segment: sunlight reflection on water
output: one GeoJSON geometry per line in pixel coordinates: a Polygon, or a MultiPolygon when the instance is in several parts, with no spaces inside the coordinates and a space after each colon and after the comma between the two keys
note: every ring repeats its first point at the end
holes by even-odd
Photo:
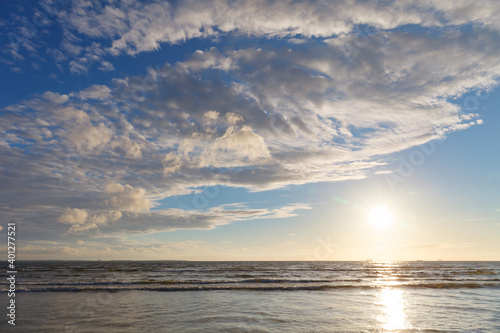
{"type": "Polygon", "coordinates": [[[382,328],[388,331],[391,331],[403,329],[410,329],[411,325],[408,321],[406,316],[405,309],[406,308],[403,290],[390,288],[383,288],[378,295],[380,303],[383,307],[383,314],[378,316],[377,320],[378,319],[382,328]]]}

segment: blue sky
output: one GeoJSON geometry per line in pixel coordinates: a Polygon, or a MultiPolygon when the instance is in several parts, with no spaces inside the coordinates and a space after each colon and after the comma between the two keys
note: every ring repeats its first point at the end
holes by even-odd
{"type": "Polygon", "coordinates": [[[0,156],[0,202],[4,220],[18,221],[21,259],[158,259],[221,260],[435,260],[497,260],[500,256],[500,171],[499,144],[500,6],[494,1],[377,2],[373,1],[176,1],[53,1],[33,6],[30,2],[3,3],[0,19],[2,51],[0,55],[0,156]]]}

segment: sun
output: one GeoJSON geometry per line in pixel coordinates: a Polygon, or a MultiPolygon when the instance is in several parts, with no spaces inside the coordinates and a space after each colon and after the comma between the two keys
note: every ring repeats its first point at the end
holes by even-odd
{"type": "Polygon", "coordinates": [[[380,206],[375,206],[370,209],[368,216],[370,223],[378,227],[383,227],[387,226],[392,222],[393,218],[393,216],[390,210],[385,206],[379,205],[380,206]]]}

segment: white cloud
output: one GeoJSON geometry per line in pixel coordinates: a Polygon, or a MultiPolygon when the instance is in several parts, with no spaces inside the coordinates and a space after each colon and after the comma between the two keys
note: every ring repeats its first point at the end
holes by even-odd
{"type": "Polygon", "coordinates": [[[103,214],[99,214],[92,217],[91,222],[94,223],[99,226],[101,225],[105,225],[109,222],[114,222],[118,220],[122,217],[122,213],[119,211],[110,211],[108,212],[103,214]]]}
{"type": "MultiPolygon", "coordinates": [[[[84,1],[75,2],[73,7],[59,14],[59,18],[75,31],[90,37],[113,39],[109,52],[116,54],[123,52],[134,54],[158,49],[161,43],[177,43],[197,37],[216,37],[223,33],[236,32],[247,35],[274,37],[291,37],[291,43],[302,41],[294,36],[315,37],[325,37],[350,33],[358,25],[365,24],[381,29],[390,29],[401,25],[414,24],[425,26],[437,26],[466,24],[471,22],[480,23],[487,27],[499,29],[498,18],[499,10],[494,1],[482,1],[480,6],[473,1],[431,1],[427,2],[409,1],[394,3],[390,6],[373,2],[348,1],[344,2],[290,1],[271,2],[266,0],[229,2],[225,1],[206,2],[200,1],[184,1],[176,4],[158,3],[130,4],[125,2],[105,5],[91,4],[84,1]]],[[[222,66],[230,66],[229,62],[222,66]]]]}
{"type": "Polygon", "coordinates": [[[205,125],[212,125],[217,121],[219,114],[219,112],[212,110],[204,113],[203,117],[203,121],[205,125]]]}
{"type": "Polygon", "coordinates": [[[146,211],[153,207],[152,201],[146,197],[146,191],[142,188],[137,188],[135,189],[131,186],[127,184],[126,185],[122,185],[118,183],[109,183],[104,186],[105,193],[109,195],[110,199],[107,201],[111,207],[119,209],[125,211],[137,212],[146,211]]]}
{"type": "Polygon", "coordinates": [[[220,53],[218,49],[213,47],[207,51],[197,50],[190,59],[185,62],[184,61],[184,65],[194,71],[198,71],[210,68],[223,70],[226,71],[230,69],[232,64],[231,58],[227,57],[220,53]]]}
{"type": "Polygon", "coordinates": [[[106,100],[110,98],[111,89],[109,87],[102,85],[94,85],[87,88],[83,90],[84,91],[79,92],[79,97],[84,100],[90,99],[101,100],[106,100]]]}
{"type": "Polygon", "coordinates": [[[100,66],[99,69],[99,70],[106,71],[113,71],[115,69],[113,65],[108,61],[102,61],[100,66]]]}
{"type": "Polygon", "coordinates": [[[121,136],[114,140],[111,145],[112,145],[114,151],[127,158],[134,159],[138,159],[142,158],[141,146],[137,142],[133,142],[129,137],[121,136]]]}
{"type": "Polygon", "coordinates": [[[90,230],[97,231],[101,227],[108,225],[108,223],[116,222],[122,217],[122,213],[119,211],[109,211],[109,212],[97,214],[94,215],[90,218],[81,223],[73,224],[68,231],[68,233],[77,233],[86,232],[90,230]]]}
{"type": "Polygon", "coordinates": [[[88,68],[83,64],[74,60],[71,60],[68,65],[71,73],[74,74],[87,74],[88,72],[88,68]]]}
{"type": "Polygon", "coordinates": [[[106,145],[110,142],[112,135],[112,131],[105,126],[105,125],[101,123],[97,126],[87,125],[75,127],[71,129],[68,136],[69,140],[77,147],[78,151],[82,152],[87,151],[85,152],[91,151],[98,148],[106,145]]]}
{"type": "Polygon", "coordinates": [[[226,151],[232,154],[241,155],[248,158],[253,161],[254,159],[270,157],[269,151],[262,137],[253,132],[249,126],[244,126],[240,129],[236,129],[233,127],[229,127],[224,134],[224,135],[216,139],[212,147],[216,150],[215,154],[219,154],[219,150],[226,151]]]}
{"type": "Polygon", "coordinates": [[[237,124],[238,123],[243,121],[243,118],[239,115],[232,112],[228,112],[227,114],[226,112],[226,122],[230,125],[232,126],[237,124]]]}
{"type": "Polygon", "coordinates": [[[67,208],[65,212],[58,218],[59,222],[72,225],[80,225],[85,223],[87,219],[88,215],[87,211],[83,209],[71,208],[67,208]]]}
{"type": "Polygon", "coordinates": [[[59,104],[63,104],[69,100],[69,99],[68,95],[63,95],[56,93],[48,91],[43,94],[40,96],[47,100],[54,103],[59,104]]]}
{"type": "Polygon", "coordinates": [[[297,204],[292,204],[294,205],[285,206],[278,209],[273,210],[273,217],[276,218],[287,218],[297,216],[296,210],[307,210],[312,209],[309,205],[297,204]]]}
{"type": "Polygon", "coordinates": [[[72,225],[68,231],[71,233],[85,231],[91,229],[95,230],[99,227],[106,226],[110,222],[115,222],[122,217],[122,213],[119,211],[109,211],[104,213],[96,214],[90,217],[89,216],[87,210],[83,209],[73,208],[67,208],[63,214],[57,219],[60,223],[72,225]]]}
{"type": "MultiPolygon", "coordinates": [[[[457,1],[447,0],[420,1],[414,0],[393,2],[285,0],[277,2],[268,0],[214,1],[193,0],[177,2],[155,2],[137,3],[125,1],[106,3],[95,1],[76,0],[60,8],[57,13],[57,24],[50,24],[52,34],[61,36],[59,51],[52,48],[46,52],[60,64],[66,61],[71,74],[87,74],[91,66],[98,64],[100,70],[108,71],[115,69],[111,60],[106,58],[124,53],[131,55],[157,50],[164,44],[178,44],[194,38],[209,38],[216,39],[230,34],[270,38],[284,38],[293,45],[303,43],[312,37],[328,38],[352,34],[361,36],[355,46],[363,45],[369,32],[364,27],[368,26],[374,29],[388,30],[406,25],[419,25],[423,27],[444,27],[470,24],[492,30],[500,29],[498,21],[500,11],[495,0],[484,0],[479,3],[472,0],[457,1]]],[[[39,58],[46,45],[42,40],[46,34],[39,32],[26,35],[27,30],[19,16],[15,42],[7,45],[6,50],[14,61],[24,61],[22,51],[39,58]]],[[[199,51],[205,55],[203,62],[191,63],[191,69],[213,67],[226,70],[234,66],[230,58],[224,57],[216,50],[199,51]]],[[[352,49],[349,43],[344,50],[352,49]]]]}

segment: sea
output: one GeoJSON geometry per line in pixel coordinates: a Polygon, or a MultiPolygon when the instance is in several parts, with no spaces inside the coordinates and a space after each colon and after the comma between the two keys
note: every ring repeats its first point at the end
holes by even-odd
{"type": "Polygon", "coordinates": [[[1,318],[0,332],[206,332],[500,332],[500,262],[448,262],[444,261],[384,262],[367,261],[349,262],[304,261],[298,262],[215,262],[172,261],[19,261],[16,266],[15,297],[7,297],[10,286],[5,272],[0,283],[1,318]],[[15,325],[8,324],[9,300],[15,299],[15,325]]]}

